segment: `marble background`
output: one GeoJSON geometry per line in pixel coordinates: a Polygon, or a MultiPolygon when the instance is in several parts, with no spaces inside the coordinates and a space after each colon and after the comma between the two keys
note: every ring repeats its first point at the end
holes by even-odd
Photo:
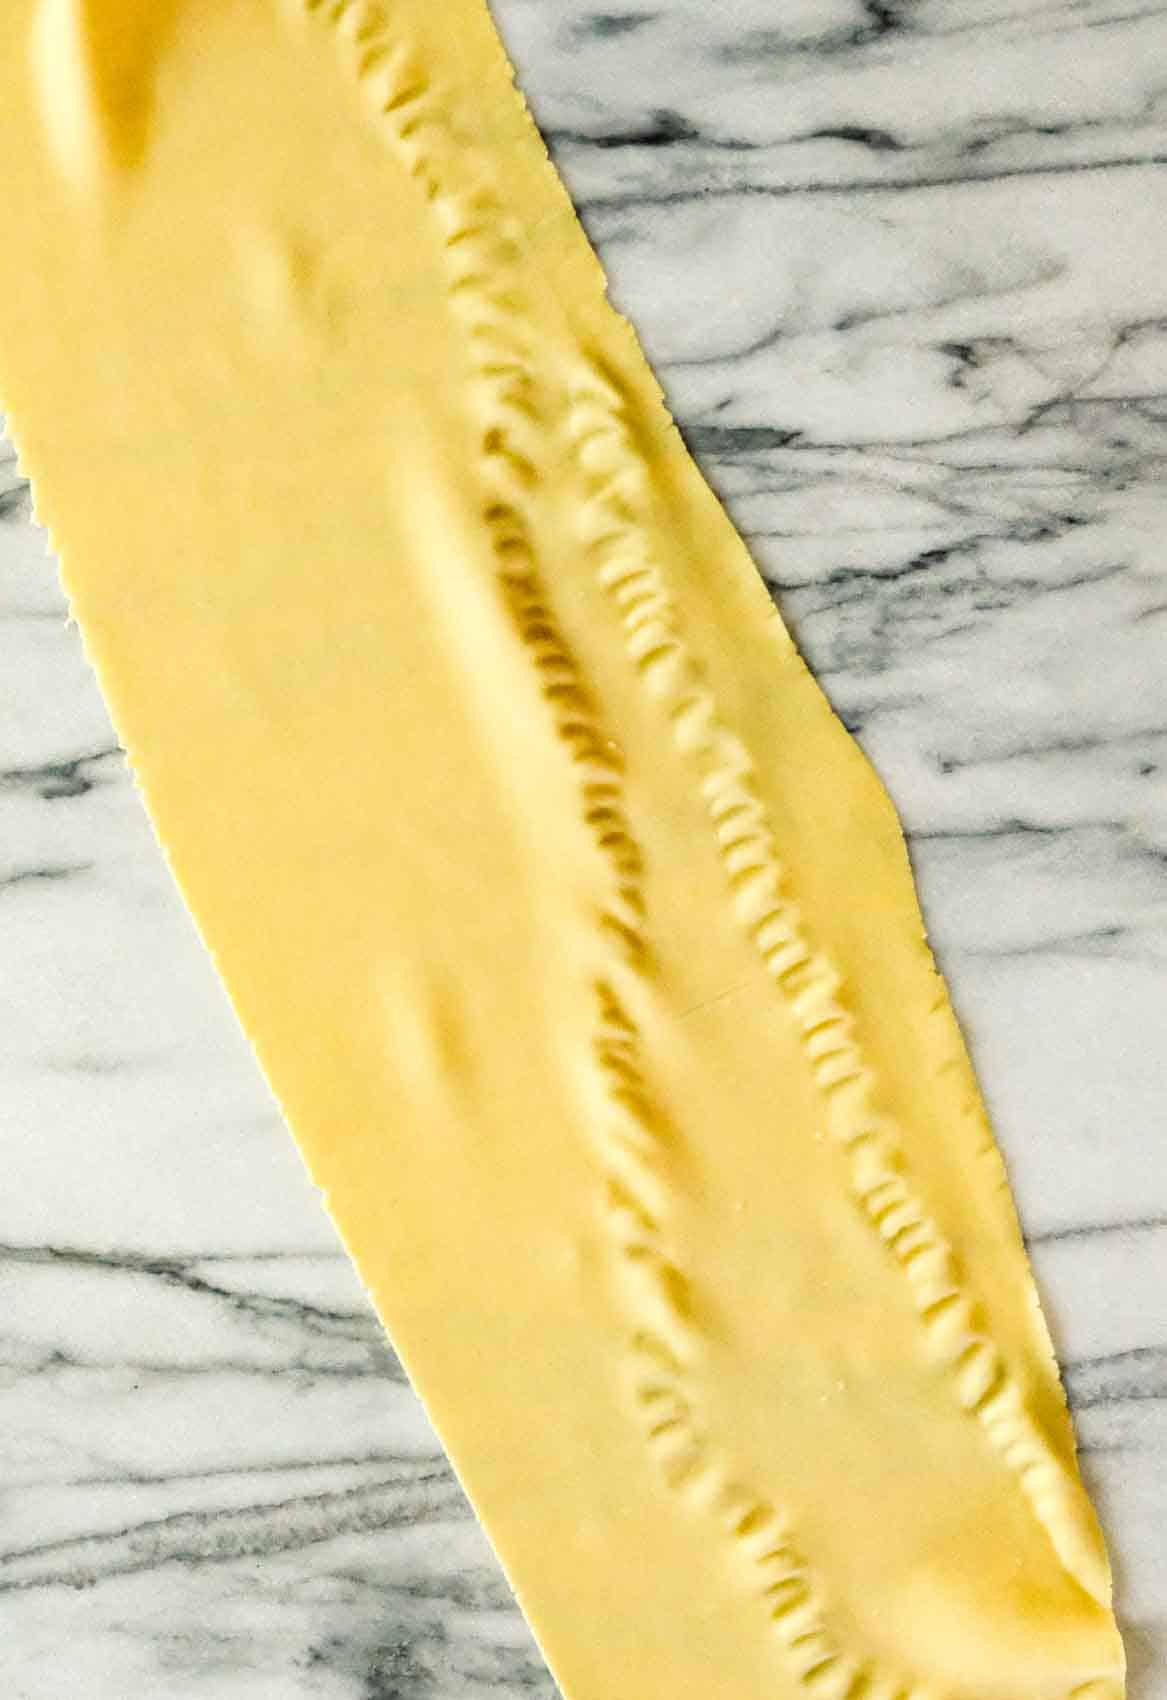
{"type": "MultiPolygon", "coordinates": [[[[1167,7],[1147,0],[678,0],[500,0],[498,12],[532,101],[699,459],[734,510],[819,676],[878,764],[904,812],[931,927],[997,1117],[1076,1410],[1085,1463],[1113,1543],[1136,1700],[1167,1697],[1167,464],[1167,7]]],[[[510,1700],[554,1693],[506,1589],[319,1209],[164,871],[8,457],[0,471],[0,1693],[12,1700],[510,1700]]]]}

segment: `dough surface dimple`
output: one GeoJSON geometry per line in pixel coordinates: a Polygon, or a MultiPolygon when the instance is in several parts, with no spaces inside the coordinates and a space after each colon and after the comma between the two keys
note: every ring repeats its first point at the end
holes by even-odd
{"type": "Polygon", "coordinates": [[[1123,1677],[1107,1565],[996,1148],[949,1003],[925,942],[902,837],[889,800],[803,666],[745,550],[686,453],[527,114],[482,0],[13,0],[0,23],[0,133],[14,168],[9,217],[29,275],[0,331],[0,384],[91,653],[169,859],[312,1173],[487,1528],[568,1700],[803,1700],[1117,1700],[1123,1677]]]}
{"type": "Polygon", "coordinates": [[[56,146],[61,167],[88,193],[100,193],[103,176],[133,171],[149,143],[157,96],[156,77],[177,22],[191,9],[180,0],[155,0],[147,7],[134,0],[39,0],[33,45],[43,121],[56,146]]]}

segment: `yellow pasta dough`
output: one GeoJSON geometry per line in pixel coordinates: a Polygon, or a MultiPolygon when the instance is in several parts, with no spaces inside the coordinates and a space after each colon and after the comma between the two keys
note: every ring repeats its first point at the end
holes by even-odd
{"type": "Polygon", "coordinates": [[[1123,1671],[1102,1540],[1077,1472],[1071,1428],[1000,1161],[919,913],[892,805],[800,661],[738,536],[690,461],[534,130],[480,0],[12,0],[0,12],[0,116],[11,271],[0,333],[0,387],[80,624],[168,857],[303,1153],[570,1700],[1115,1700],[1123,1671]]]}

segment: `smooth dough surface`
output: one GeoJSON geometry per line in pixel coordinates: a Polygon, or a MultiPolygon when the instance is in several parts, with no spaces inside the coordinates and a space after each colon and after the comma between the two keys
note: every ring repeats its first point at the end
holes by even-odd
{"type": "Polygon", "coordinates": [[[737,535],[689,459],[526,112],[482,0],[8,0],[0,15],[0,118],[10,270],[0,334],[0,387],[84,636],[167,854],[295,1136],[570,1700],[1115,1700],[1123,1671],[1105,1558],[997,1148],[921,924],[900,828],[885,793],[806,671],[737,535]]]}

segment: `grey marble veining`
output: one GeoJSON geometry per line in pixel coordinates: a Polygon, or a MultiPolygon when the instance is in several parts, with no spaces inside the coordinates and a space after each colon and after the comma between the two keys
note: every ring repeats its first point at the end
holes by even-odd
{"type": "MultiPolygon", "coordinates": [[[[832,701],[877,762],[907,822],[933,940],[969,1034],[1006,1153],[1066,1372],[1085,1463],[1113,1544],[1136,1700],[1167,1700],[1167,347],[1167,6],[1128,0],[702,0],[500,0],[496,9],[532,103],[694,451],[737,518],[832,701]]],[[[507,1700],[553,1692],[505,1586],[305,1179],[165,871],[56,586],[15,464],[0,445],[0,1571],[0,1693],[18,1700],[507,1700]]]]}

